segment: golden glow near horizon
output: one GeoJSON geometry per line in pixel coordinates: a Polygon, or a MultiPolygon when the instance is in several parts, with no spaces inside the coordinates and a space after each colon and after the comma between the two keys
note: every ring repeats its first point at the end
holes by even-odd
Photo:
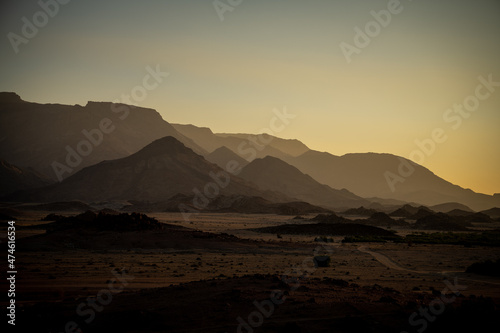
{"type": "MultiPolygon", "coordinates": [[[[475,96],[480,76],[500,83],[500,45],[497,41],[500,30],[500,2],[491,0],[471,1],[400,1],[401,10],[389,18],[382,15],[395,1],[246,1],[224,12],[222,21],[211,1],[109,1],[104,3],[92,1],[66,3],[27,43],[20,44],[16,54],[8,38],[3,38],[0,91],[16,91],[24,100],[43,103],[86,104],[87,100],[111,101],[119,98],[141,82],[146,67],[158,65],[170,74],[158,88],[148,92],[147,98],[136,104],[157,109],[167,121],[209,127],[215,132],[239,132],[256,133],[268,124],[273,109],[285,107],[298,117],[278,136],[299,139],[311,148],[338,155],[357,152],[386,152],[409,158],[424,150],[416,142],[427,143],[435,129],[442,129],[446,140],[439,142],[418,161],[439,176],[455,184],[487,194],[500,193],[500,125],[500,87],[494,86],[488,97],[469,107],[475,111],[446,113],[457,104],[474,103],[468,96],[475,96]],[[347,60],[341,46],[344,42],[358,49],[347,60]],[[460,115],[462,123],[456,126],[458,120],[449,121],[452,116],[460,115]],[[366,33],[364,37],[356,36],[358,30],[366,33]]],[[[23,17],[31,18],[41,7],[34,1],[28,4],[1,5],[3,37],[12,32],[22,36],[23,17]]]]}

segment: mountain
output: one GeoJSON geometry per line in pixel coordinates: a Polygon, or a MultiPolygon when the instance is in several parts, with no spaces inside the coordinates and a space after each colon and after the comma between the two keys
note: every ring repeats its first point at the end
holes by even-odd
{"type": "Polygon", "coordinates": [[[15,166],[3,160],[0,160],[0,182],[2,185],[0,189],[0,196],[3,196],[19,190],[26,190],[46,186],[54,182],[53,181],[31,169],[26,169],[15,166]]]}
{"type": "Polygon", "coordinates": [[[199,154],[207,153],[190,139],[175,130],[170,124],[163,120],[159,113],[152,109],[105,102],[90,102],[84,107],[78,105],[44,104],[26,102],[14,93],[0,93],[0,157],[13,164],[24,168],[29,167],[55,180],[66,178],[85,167],[107,160],[121,158],[132,154],[157,139],[167,136],[174,137],[199,154]]]}
{"type": "Polygon", "coordinates": [[[311,177],[302,173],[296,168],[277,158],[268,156],[262,159],[257,159],[253,161],[243,169],[239,176],[256,184],[262,189],[280,192],[287,195],[312,204],[330,208],[345,208],[358,207],[369,202],[344,189],[340,190],[333,189],[327,185],[323,185],[319,183],[311,177]]]}
{"type": "Polygon", "coordinates": [[[358,208],[352,208],[345,211],[340,214],[344,215],[361,216],[371,216],[376,213],[378,213],[378,211],[374,209],[368,208],[362,206],[358,208]]]}
{"type": "Polygon", "coordinates": [[[467,211],[459,209],[455,209],[445,213],[448,215],[457,218],[461,218],[462,221],[474,222],[479,223],[489,223],[494,222],[493,217],[490,217],[489,215],[482,212],[475,212],[467,211]]]}
{"type": "Polygon", "coordinates": [[[367,207],[383,210],[383,206],[399,205],[405,202],[429,206],[454,202],[459,205],[464,205],[475,211],[479,211],[500,206],[500,194],[490,195],[480,194],[453,184],[439,177],[426,168],[401,157],[390,154],[361,153],[339,156],[312,150],[298,140],[287,140],[268,135],[214,133],[208,128],[202,128],[191,125],[168,124],[155,110],[116,103],[102,102],[88,102],[86,106],[53,104],[41,104],[26,102],[14,93],[0,93],[0,158],[24,170],[31,169],[54,180],[62,180],[89,166],[108,160],[123,158],[135,153],[153,141],[171,135],[199,155],[208,156],[213,162],[223,164],[229,155],[228,151],[215,151],[224,146],[248,162],[268,156],[276,157],[293,166],[319,183],[327,185],[333,189],[347,189],[357,196],[370,198],[367,207]]]}
{"type": "MultiPolygon", "coordinates": [[[[299,156],[310,150],[305,144],[300,141],[296,139],[284,139],[276,137],[277,136],[266,135],[266,137],[272,138],[268,145],[288,155],[293,156],[299,156]]],[[[259,135],[251,134],[237,134],[221,133],[217,133],[216,136],[224,138],[237,138],[243,140],[259,140],[259,135]]]]}
{"type": "Polygon", "coordinates": [[[193,203],[201,210],[208,205],[211,199],[216,197],[220,194],[230,195],[235,194],[249,196],[261,196],[268,200],[276,202],[295,201],[290,198],[278,193],[260,191],[255,185],[235,176],[231,176],[216,165],[207,161],[172,136],[156,140],[136,153],[124,158],[108,161],[104,161],[92,166],[85,168],[61,182],[51,186],[19,195],[23,200],[40,201],[46,202],[67,200],[96,201],[127,200],[136,200],[144,202],[157,202],[166,200],[178,193],[194,195],[193,203]]]}
{"type": "Polygon", "coordinates": [[[193,125],[172,124],[175,129],[186,136],[192,139],[198,145],[208,151],[211,152],[223,146],[225,146],[249,162],[256,158],[261,158],[267,156],[273,156],[281,159],[287,157],[291,157],[298,156],[310,149],[301,142],[297,140],[282,139],[275,136],[264,134],[265,135],[245,134],[230,134],[226,133],[214,134],[209,128],[203,127],[197,127],[193,125]]]}
{"type": "Polygon", "coordinates": [[[406,204],[397,209],[389,214],[389,216],[396,217],[404,217],[408,218],[415,217],[424,216],[427,214],[435,213],[432,210],[427,207],[422,206],[418,207],[415,207],[411,205],[407,204],[406,204]]]}
{"type": "Polygon", "coordinates": [[[210,128],[204,127],[199,127],[189,124],[172,124],[173,127],[180,133],[191,139],[195,142],[207,152],[211,152],[224,145],[222,141],[217,139],[217,138],[210,128]]]}
{"type": "MultiPolygon", "coordinates": [[[[254,197],[239,195],[220,195],[211,201],[202,211],[206,212],[233,213],[258,214],[268,214],[295,215],[315,213],[326,213],[330,212],[329,210],[303,202],[292,202],[278,203],[267,200],[261,197],[254,197]]],[[[136,202],[122,209],[126,211],[157,212],[173,212],[186,211],[184,212],[201,211],[193,205],[194,196],[178,194],[163,202],[150,203],[136,202]],[[182,211],[179,207],[183,207],[182,211]]]]}
{"type": "Polygon", "coordinates": [[[492,218],[499,218],[500,216],[500,208],[496,207],[486,210],[480,212],[484,214],[485,214],[491,217],[492,218]]]}
{"type": "Polygon", "coordinates": [[[432,214],[419,218],[411,227],[415,229],[434,230],[461,231],[467,231],[468,227],[472,226],[470,222],[460,220],[460,219],[448,215],[443,213],[436,213],[432,214]]]}
{"type": "Polygon", "coordinates": [[[475,214],[465,210],[459,209],[453,209],[444,213],[446,213],[448,215],[456,217],[470,216],[471,214],[475,214]]]}
{"type": "MultiPolygon", "coordinates": [[[[414,214],[408,217],[408,219],[416,220],[435,214],[435,212],[434,212],[430,210],[426,207],[423,208],[419,208],[417,212],[414,214]]],[[[438,214],[445,214],[443,213],[436,213],[438,214]]]]}
{"type": "Polygon", "coordinates": [[[238,174],[240,170],[248,164],[248,162],[228,148],[224,146],[218,148],[209,154],[204,157],[209,161],[216,164],[225,170],[229,170],[234,168],[238,171],[232,173],[234,174],[238,174]]]}
{"type": "Polygon", "coordinates": [[[500,205],[500,195],[488,195],[477,193],[453,184],[439,177],[426,168],[404,158],[390,154],[364,153],[348,154],[341,156],[337,156],[324,152],[310,150],[299,156],[295,157],[283,157],[286,162],[296,167],[301,171],[308,174],[319,182],[335,188],[346,188],[358,195],[366,198],[373,197],[402,200],[408,202],[414,202],[430,206],[450,202],[456,202],[467,206],[476,211],[500,205]]]}
{"type": "Polygon", "coordinates": [[[448,202],[450,203],[445,203],[436,205],[429,207],[432,210],[436,212],[440,212],[447,213],[453,210],[459,210],[468,212],[472,212],[474,211],[467,206],[466,205],[454,202],[448,202]]]}

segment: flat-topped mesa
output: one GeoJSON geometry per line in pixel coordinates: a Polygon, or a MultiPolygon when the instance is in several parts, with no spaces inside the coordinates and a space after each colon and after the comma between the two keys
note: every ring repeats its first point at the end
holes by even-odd
{"type": "Polygon", "coordinates": [[[88,101],[86,105],[85,106],[86,108],[103,107],[103,106],[110,107],[114,104],[118,104],[120,103],[116,103],[101,101],[88,101]]]}
{"type": "Polygon", "coordinates": [[[0,92],[0,103],[20,103],[24,102],[20,97],[19,95],[13,92],[0,92]]]}
{"type": "Polygon", "coordinates": [[[106,101],[88,101],[86,105],[85,104],[85,108],[100,108],[115,109],[121,107],[127,107],[131,110],[137,109],[138,110],[147,110],[157,112],[155,109],[149,108],[118,102],[118,103],[106,101]]]}
{"type": "Polygon", "coordinates": [[[145,121],[148,122],[156,121],[157,122],[165,122],[160,114],[156,109],[121,103],[117,103],[106,101],[88,101],[84,108],[90,112],[98,112],[104,115],[114,115],[118,117],[122,121],[124,120],[133,121],[137,120],[137,122],[141,123],[145,121]]]}

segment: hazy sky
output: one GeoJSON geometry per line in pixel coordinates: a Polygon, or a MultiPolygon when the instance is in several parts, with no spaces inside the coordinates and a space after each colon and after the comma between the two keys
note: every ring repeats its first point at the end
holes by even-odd
{"type": "MultiPolygon", "coordinates": [[[[315,0],[243,0],[239,5],[227,7],[222,22],[212,0],[146,1],[73,0],[59,7],[59,11],[45,22],[38,1],[2,0],[1,5],[0,91],[15,91],[26,101],[85,105],[88,100],[112,101],[142,85],[147,65],[171,73],[157,88],[149,91],[146,98],[136,104],[157,109],[166,121],[210,127],[214,132],[258,132],[269,125],[273,108],[285,108],[297,117],[277,136],[300,139],[311,148],[339,155],[351,152],[386,152],[408,157],[418,148],[414,140],[430,139],[434,129],[441,128],[447,137],[445,142],[437,143],[435,151],[421,160],[422,164],[443,178],[464,187],[490,194],[500,191],[500,87],[478,88],[482,100],[467,97],[475,94],[481,76],[500,82],[500,1],[488,0],[465,1],[451,0],[402,0],[384,27],[374,21],[371,11],[387,10],[391,1],[315,0]],[[360,45],[348,63],[340,45],[344,42],[355,47],[355,27],[365,30],[367,24],[371,35],[369,45],[360,45]],[[37,33],[20,43],[16,54],[8,36],[11,32],[23,38],[23,16],[33,23],[34,16],[40,26],[37,33]],[[476,110],[465,119],[457,113],[447,113],[448,123],[443,117],[448,109],[465,100],[476,110]]],[[[221,4],[237,4],[239,0],[220,0],[221,4]]]]}

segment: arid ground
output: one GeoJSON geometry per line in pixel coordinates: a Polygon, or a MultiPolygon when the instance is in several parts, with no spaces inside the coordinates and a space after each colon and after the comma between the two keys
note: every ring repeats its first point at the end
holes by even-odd
{"type": "MultiPolygon", "coordinates": [[[[180,213],[152,213],[148,215],[169,226],[163,231],[146,230],[129,232],[98,231],[89,233],[69,230],[61,233],[46,234],[41,220],[48,212],[27,210],[17,222],[16,260],[18,273],[16,296],[19,327],[40,332],[119,332],[399,332],[403,331],[416,332],[424,328],[428,332],[456,331],[498,323],[500,299],[500,279],[464,272],[474,262],[498,259],[497,247],[395,243],[342,243],[343,236],[333,236],[334,243],[315,242],[313,235],[285,235],[261,233],[248,230],[297,222],[290,216],[247,214],[195,214],[186,222],[180,213]],[[329,267],[314,267],[314,255],[328,255],[331,259],[329,267]]],[[[55,212],[68,217],[76,212],[55,212]]]]}

